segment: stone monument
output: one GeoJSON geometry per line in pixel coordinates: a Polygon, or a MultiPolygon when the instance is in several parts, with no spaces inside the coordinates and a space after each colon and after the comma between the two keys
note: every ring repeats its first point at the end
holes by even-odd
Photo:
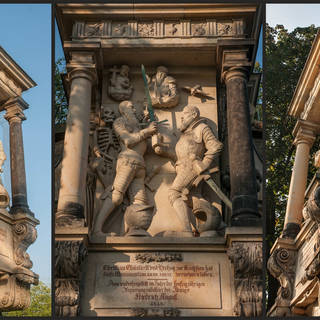
{"type": "Polygon", "coordinates": [[[261,22],[261,7],[256,5],[214,4],[172,4],[58,4],[56,13],[64,50],[67,58],[67,74],[69,110],[64,137],[59,133],[56,138],[57,160],[60,164],[56,176],[56,218],[55,311],[57,316],[251,316],[262,315],[262,243],[261,196],[257,190],[256,169],[263,170],[253,145],[261,138],[252,136],[249,101],[253,104],[258,82],[251,86],[250,95],[247,87],[251,81],[261,22]]]}
{"type": "Polygon", "coordinates": [[[317,169],[316,173],[307,187],[307,180],[310,155],[310,150],[320,133],[320,107],[318,102],[320,93],[319,83],[320,79],[319,67],[320,61],[320,33],[318,32],[295,90],[289,109],[289,114],[297,119],[293,134],[296,151],[294,164],[292,172],[284,224],[284,229],[281,236],[277,239],[272,248],[268,266],[271,275],[279,281],[280,285],[275,302],[269,311],[269,315],[278,317],[287,316],[320,316],[319,285],[320,264],[319,248],[320,240],[319,236],[320,196],[320,172],[319,151],[315,154],[314,165],[317,169]]]}
{"type": "MultiPolygon", "coordinates": [[[[28,247],[36,240],[37,234],[35,227],[39,222],[29,208],[27,200],[25,166],[22,133],[22,121],[26,119],[24,115],[24,110],[28,108],[28,104],[22,99],[21,93],[37,85],[16,63],[6,52],[1,46],[0,48],[0,111],[5,111],[4,118],[9,122],[10,138],[11,195],[11,206],[8,192],[2,184],[2,180],[0,175],[0,293],[0,312],[5,311],[21,310],[27,308],[31,304],[30,291],[31,284],[38,284],[38,275],[31,271],[32,266],[32,262],[27,252],[28,247]]],[[[2,166],[6,158],[1,140],[0,140],[0,174],[3,172],[2,166]]]]}

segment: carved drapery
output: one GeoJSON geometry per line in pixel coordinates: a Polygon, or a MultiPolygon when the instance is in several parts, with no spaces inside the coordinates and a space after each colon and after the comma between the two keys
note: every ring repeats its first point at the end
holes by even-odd
{"type": "Polygon", "coordinates": [[[227,254],[233,265],[234,269],[234,280],[236,296],[237,301],[236,302],[234,311],[237,316],[256,317],[262,315],[263,279],[262,281],[262,269],[263,263],[262,246],[262,242],[233,242],[231,247],[228,249],[227,254]]]}
{"type": "Polygon", "coordinates": [[[80,266],[87,253],[86,249],[82,241],[56,241],[55,260],[55,312],[56,316],[75,316],[79,315],[79,311],[80,293],[79,289],[80,281],[80,266]]]}

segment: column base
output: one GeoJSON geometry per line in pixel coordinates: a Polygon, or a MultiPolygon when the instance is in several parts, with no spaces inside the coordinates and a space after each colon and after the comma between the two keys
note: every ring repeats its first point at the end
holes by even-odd
{"type": "Polygon", "coordinates": [[[284,227],[284,229],[282,233],[282,238],[286,238],[295,239],[298,234],[299,233],[301,228],[299,224],[295,223],[287,223],[284,227]]]}
{"type": "Polygon", "coordinates": [[[238,227],[245,226],[262,226],[262,221],[261,217],[248,213],[247,214],[243,213],[242,214],[231,218],[231,226],[240,226],[238,227]]]}
{"type": "Polygon", "coordinates": [[[84,208],[81,204],[70,202],[68,202],[63,209],[57,211],[55,221],[56,227],[82,227],[85,225],[84,212],[84,208]]]}
{"type": "Polygon", "coordinates": [[[262,226],[261,216],[258,210],[258,205],[257,198],[253,196],[249,195],[237,195],[232,198],[232,209],[231,226],[262,226]]]}
{"type": "Polygon", "coordinates": [[[34,217],[34,213],[30,210],[28,206],[12,206],[9,211],[11,215],[12,213],[13,215],[18,214],[27,214],[33,217],[34,217]]]}

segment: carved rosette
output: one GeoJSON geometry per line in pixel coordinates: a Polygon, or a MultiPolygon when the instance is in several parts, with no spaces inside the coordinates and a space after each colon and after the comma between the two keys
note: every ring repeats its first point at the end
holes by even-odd
{"type": "Polygon", "coordinates": [[[77,316],[79,313],[80,291],[79,293],[80,275],[80,266],[84,259],[87,253],[87,251],[82,241],[56,241],[55,260],[55,310],[56,316],[77,316]]]}
{"type": "Polygon", "coordinates": [[[275,304],[284,307],[289,307],[293,294],[295,274],[296,251],[286,248],[281,247],[274,250],[271,255],[268,261],[267,267],[272,276],[277,279],[280,283],[280,288],[278,289],[277,296],[275,304]]]}
{"type": "Polygon", "coordinates": [[[237,300],[234,311],[237,316],[255,317],[262,315],[263,279],[262,281],[262,267],[263,263],[262,246],[262,242],[233,242],[231,247],[228,249],[227,254],[234,267],[234,281],[237,300]]]}

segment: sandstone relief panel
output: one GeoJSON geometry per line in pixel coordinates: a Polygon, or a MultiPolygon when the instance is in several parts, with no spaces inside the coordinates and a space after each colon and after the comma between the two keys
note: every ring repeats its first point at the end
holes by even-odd
{"type": "MultiPolygon", "coordinates": [[[[172,236],[176,237],[217,236],[219,232],[223,232],[224,224],[221,214],[221,196],[217,195],[219,168],[216,164],[223,146],[217,138],[215,98],[215,87],[207,86],[208,75],[194,83],[180,75],[182,88],[191,88],[190,92],[183,92],[178,87],[176,78],[168,75],[167,67],[156,67],[156,75],[148,79],[148,89],[151,99],[155,121],[150,122],[151,113],[146,106],[145,90],[141,73],[134,70],[131,81],[124,81],[132,90],[131,100],[127,100],[117,103],[110,93],[110,83],[117,83],[117,68],[113,67],[109,73],[105,72],[101,106],[93,117],[90,141],[85,213],[88,226],[93,240],[98,241],[107,235],[134,236],[172,236]],[[189,104],[196,103],[198,108],[189,104]],[[208,99],[198,99],[204,96],[208,99]]],[[[214,78],[210,76],[211,85],[214,78]]],[[[125,71],[130,70],[125,65],[125,71]]],[[[223,201],[228,201],[227,195],[223,201]]]]}

